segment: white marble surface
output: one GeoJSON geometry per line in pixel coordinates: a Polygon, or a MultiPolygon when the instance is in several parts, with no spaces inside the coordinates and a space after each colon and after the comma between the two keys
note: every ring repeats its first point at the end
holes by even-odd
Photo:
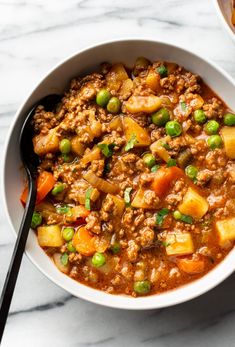
{"type": "MultiPolygon", "coordinates": [[[[191,49],[215,61],[235,78],[235,47],[222,29],[211,0],[205,0],[82,0],[0,0],[0,152],[2,152],[5,137],[15,111],[38,80],[55,64],[60,60],[83,47],[103,40],[120,37],[147,37],[167,40],[191,49]]],[[[39,347],[107,346],[111,347],[128,346],[143,346],[174,347],[190,345],[192,347],[231,347],[235,345],[235,274],[218,287],[205,295],[190,302],[174,307],[156,311],[132,312],[103,308],[75,298],[53,284],[38,271],[28,260],[24,257],[2,345],[4,347],[39,347]]],[[[14,240],[2,208],[0,208],[0,290],[4,279],[13,247],[14,240]]]]}

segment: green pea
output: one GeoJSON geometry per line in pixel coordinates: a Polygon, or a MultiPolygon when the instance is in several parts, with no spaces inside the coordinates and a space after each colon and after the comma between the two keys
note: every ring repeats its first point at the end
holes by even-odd
{"type": "Polygon", "coordinates": [[[222,145],[222,138],[218,135],[214,135],[210,136],[207,140],[207,143],[212,150],[216,148],[220,148],[222,145]]]}
{"type": "Polygon", "coordinates": [[[166,67],[163,65],[159,66],[157,69],[156,67],[156,71],[160,74],[161,77],[166,77],[168,75],[168,71],[166,67]]]}
{"type": "Polygon", "coordinates": [[[62,233],[62,237],[63,237],[65,241],[71,241],[74,235],[74,228],[70,227],[67,227],[63,229],[62,233]]]}
{"type": "Polygon", "coordinates": [[[170,120],[169,111],[165,108],[161,108],[161,109],[151,115],[152,123],[153,123],[158,126],[165,126],[166,123],[170,120]]]}
{"type": "Polygon", "coordinates": [[[60,193],[64,190],[64,184],[62,183],[58,183],[60,182],[56,183],[54,187],[51,192],[54,196],[60,193]]]}
{"type": "Polygon", "coordinates": [[[138,281],[134,282],[134,291],[139,294],[146,294],[150,292],[151,286],[150,282],[147,280],[143,280],[145,281],[138,281]]]}
{"type": "Polygon", "coordinates": [[[182,215],[180,212],[181,211],[175,210],[173,213],[173,215],[174,219],[179,220],[181,219],[182,215]]]}
{"type": "Polygon", "coordinates": [[[186,167],[185,172],[188,177],[192,179],[195,179],[196,178],[198,173],[198,169],[194,166],[192,165],[190,165],[186,167]]]}
{"type": "Polygon", "coordinates": [[[146,153],[145,155],[144,153],[143,160],[146,166],[148,166],[150,169],[154,164],[155,166],[156,161],[154,156],[150,153],[146,153]]]}
{"type": "Polygon", "coordinates": [[[224,115],[224,124],[228,126],[232,126],[235,125],[235,114],[229,113],[228,113],[224,115]]]}
{"type": "Polygon", "coordinates": [[[97,267],[101,267],[102,266],[106,263],[106,259],[103,253],[96,252],[93,256],[92,258],[92,262],[93,266],[97,267]]]}
{"type": "Polygon", "coordinates": [[[116,254],[120,252],[121,248],[121,247],[119,243],[119,242],[116,241],[111,247],[111,250],[113,254],[116,254]]]}
{"type": "Polygon", "coordinates": [[[201,109],[197,109],[199,110],[195,110],[194,113],[194,118],[197,123],[202,124],[206,122],[207,118],[204,111],[201,109]]]}
{"type": "Polygon", "coordinates": [[[70,241],[69,243],[68,241],[67,247],[68,251],[74,253],[76,252],[76,249],[73,245],[72,241],[70,241]]]}
{"type": "Polygon", "coordinates": [[[176,121],[172,120],[173,121],[168,121],[165,126],[165,128],[167,135],[172,136],[170,137],[175,137],[179,136],[182,132],[182,127],[180,123],[176,121]]]}
{"type": "Polygon", "coordinates": [[[116,97],[112,97],[109,101],[107,105],[107,109],[109,113],[115,114],[119,112],[121,107],[121,101],[116,97]]]}
{"type": "Polygon", "coordinates": [[[218,122],[214,120],[211,120],[207,122],[205,126],[205,131],[208,135],[212,135],[217,133],[219,129],[219,124],[218,122]]]}
{"type": "Polygon", "coordinates": [[[97,94],[96,98],[96,102],[99,106],[104,107],[107,105],[111,97],[111,96],[110,92],[106,89],[101,89],[97,94]]]}
{"type": "Polygon", "coordinates": [[[70,140],[66,139],[62,139],[60,142],[59,147],[62,154],[67,154],[69,153],[71,149],[71,145],[70,140]]]}
{"type": "Polygon", "coordinates": [[[42,217],[40,213],[35,211],[33,214],[31,224],[31,228],[35,229],[37,227],[42,223],[42,217]]]}

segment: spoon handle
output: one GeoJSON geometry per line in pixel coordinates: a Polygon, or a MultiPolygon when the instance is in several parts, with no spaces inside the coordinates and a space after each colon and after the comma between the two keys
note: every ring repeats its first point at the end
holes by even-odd
{"type": "Polygon", "coordinates": [[[1,342],[8,314],[11,302],[15,287],[16,282],[22,259],[30,227],[36,199],[36,183],[34,178],[28,173],[28,184],[29,190],[28,197],[22,220],[17,237],[17,238],[12,256],[7,275],[5,281],[0,300],[0,345],[1,342]]]}

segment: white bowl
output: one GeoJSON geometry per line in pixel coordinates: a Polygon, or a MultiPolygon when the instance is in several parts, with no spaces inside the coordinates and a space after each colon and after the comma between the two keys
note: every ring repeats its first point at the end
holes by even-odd
{"type": "Polygon", "coordinates": [[[214,0],[214,4],[218,15],[225,30],[233,41],[235,44],[235,27],[232,23],[231,21],[232,13],[232,0],[214,0]]]}
{"type": "MultiPolygon", "coordinates": [[[[22,177],[20,173],[19,134],[25,116],[32,105],[45,95],[52,93],[62,93],[68,86],[70,81],[74,76],[83,75],[98,68],[100,63],[105,61],[114,62],[123,62],[131,67],[137,56],[145,56],[151,60],[160,59],[175,62],[200,75],[204,80],[231,108],[235,109],[235,83],[227,74],[213,63],[183,49],[170,44],[147,40],[129,39],[103,43],[84,50],[67,59],[52,70],[47,75],[36,87],[17,112],[10,130],[4,155],[4,170],[3,174],[4,198],[7,216],[16,234],[22,217],[23,209],[19,197],[23,187],[22,177]]],[[[149,309],[165,307],[189,300],[202,294],[216,286],[234,271],[235,263],[235,248],[230,252],[223,261],[205,276],[193,282],[162,294],[135,298],[119,295],[112,295],[83,285],[62,274],[39,246],[34,232],[30,230],[26,249],[26,253],[33,263],[49,278],[55,283],[77,297],[106,306],[125,309],[149,309]]]]}

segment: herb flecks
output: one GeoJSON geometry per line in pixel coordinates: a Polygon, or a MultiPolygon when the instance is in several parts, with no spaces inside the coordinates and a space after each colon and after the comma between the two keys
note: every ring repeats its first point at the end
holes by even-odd
{"type": "Polygon", "coordinates": [[[157,226],[161,226],[164,220],[164,219],[168,214],[169,213],[169,209],[165,208],[163,208],[157,212],[156,215],[156,219],[155,221],[157,226]]]}
{"type": "Polygon", "coordinates": [[[183,213],[180,220],[188,224],[193,224],[193,218],[192,217],[188,215],[183,215],[183,213]]]}
{"type": "Polygon", "coordinates": [[[85,207],[87,210],[91,210],[91,202],[90,200],[91,194],[93,190],[94,189],[90,187],[90,188],[87,189],[85,195],[85,207]]]}
{"type": "Polygon", "coordinates": [[[108,144],[104,143],[101,143],[96,146],[101,150],[101,151],[106,158],[107,156],[107,158],[112,156],[113,154],[113,150],[116,145],[115,143],[108,144]]]}
{"type": "Polygon", "coordinates": [[[137,135],[133,133],[131,136],[130,140],[128,141],[125,147],[125,151],[128,151],[134,147],[138,142],[136,136],[137,135]]]}
{"type": "Polygon", "coordinates": [[[187,107],[185,102],[182,102],[180,103],[181,109],[184,113],[185,112],[187,108],[187,107]]]}

